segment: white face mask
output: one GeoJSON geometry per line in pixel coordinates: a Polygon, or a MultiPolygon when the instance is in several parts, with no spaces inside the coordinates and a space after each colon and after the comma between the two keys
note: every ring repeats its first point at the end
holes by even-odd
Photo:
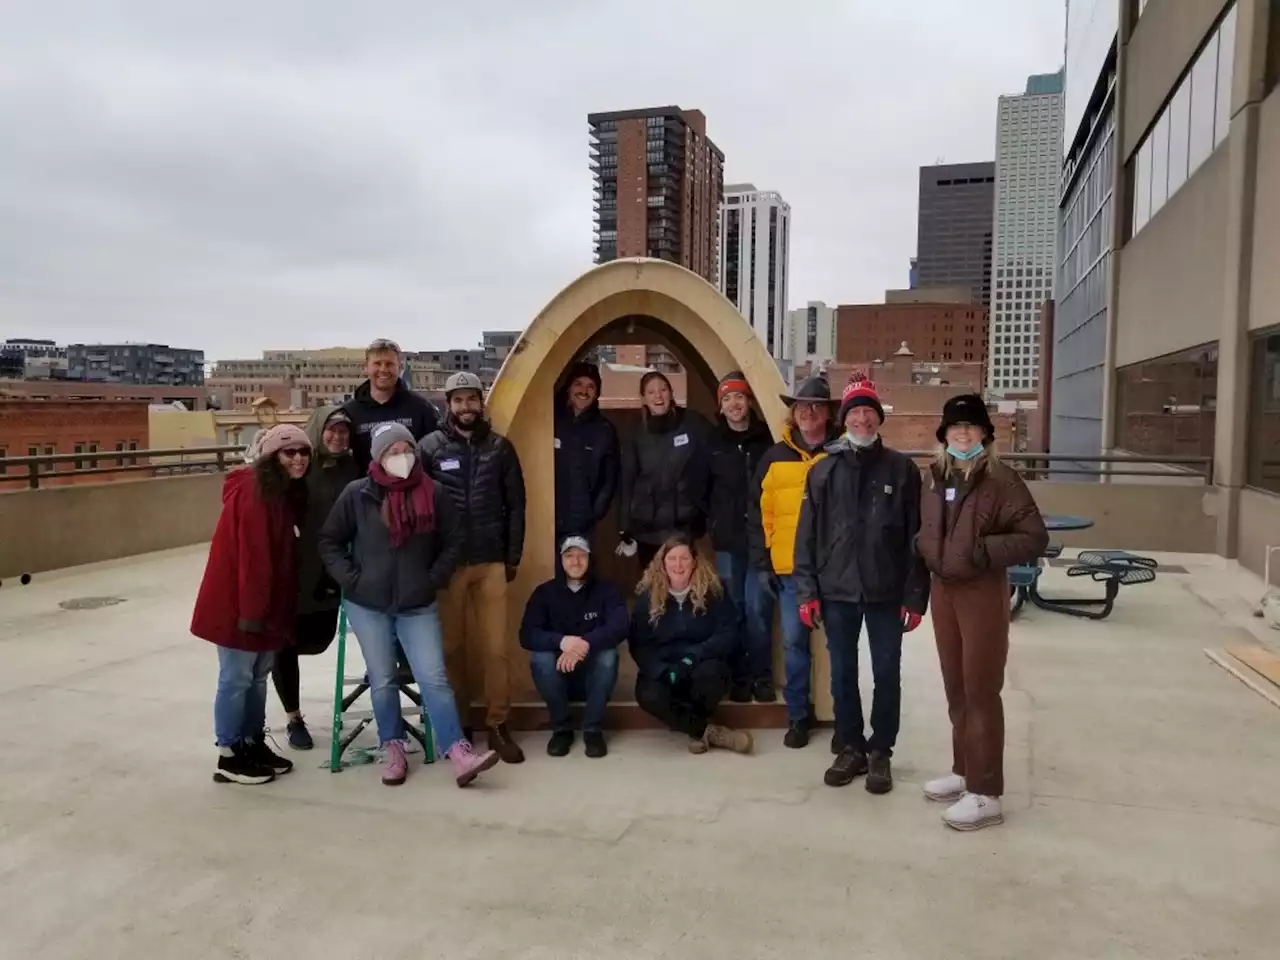
{"type": "Polygon", "coordinates": [[[878,434],[873,434],[867,437],[858,437],[847,431],[845,435],[851,445],[857,448],[865,448],[875,443],[878,438],[878,434]]]}
{"type": "Polygon", "coordinates": [[[387,473],[398,479],[404,479],[409,476],[415,463],[415,455],[411,453],[398,453],[387,456],[383,462],[383,466],[387,473]]]}

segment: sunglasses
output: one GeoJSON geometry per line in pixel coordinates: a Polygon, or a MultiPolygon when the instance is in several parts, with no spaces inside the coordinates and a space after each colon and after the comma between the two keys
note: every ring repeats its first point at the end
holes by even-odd
{"type": "Polygon", "coordinates": [[[306,448],[292,448],[279,451],[281,455],[289,459],[296,459],[302,457],[310,457],[310,450],[306,448]]]}

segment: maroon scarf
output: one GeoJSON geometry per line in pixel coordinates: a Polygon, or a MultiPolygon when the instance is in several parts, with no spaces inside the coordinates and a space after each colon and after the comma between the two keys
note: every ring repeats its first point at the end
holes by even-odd
{"type": "Polygon", "coordinates": [[[381,508],[381,518],[388,525],[392,547],[401,547],[414,533],[426,533],[434,530],[434,484],[425,474],[420,463],[416,461],[409,476],[403,480],[390,476],[377,461],[370,464],[369,475],[386,493],[381,508]]]}

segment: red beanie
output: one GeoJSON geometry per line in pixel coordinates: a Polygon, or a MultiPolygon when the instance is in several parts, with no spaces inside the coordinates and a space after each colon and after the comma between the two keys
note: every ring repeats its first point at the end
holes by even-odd
{"type": "Polygon", "coordinates": [[[742,371],[734,370],[725,375],[719,382],[716,393],[717,403],[723,402],[724,395],[731,392],[740,392],[750,399],[752,395],[750,387],[742,371]]]}
{"type": "Polygon", "coordinates": [[[885,421],[885,414],[876,390],[874,382],[859,374],[852,374],[842,395],[838,418],[841,426],[851,409],[860,406],[868,406],[874,409],[878,415],[881,423],[885,421]]]}

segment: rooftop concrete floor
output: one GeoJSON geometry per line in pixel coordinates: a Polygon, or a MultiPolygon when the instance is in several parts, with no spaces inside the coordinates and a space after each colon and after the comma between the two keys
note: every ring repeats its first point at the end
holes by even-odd
{"type": "MultiPolygon", "coordinates": [[[[921,781],[949,767],[947,720],[928,622],[906,642],[903,729],[895,762],[897,789],[887,797],[824,786],[826,735],[801,752],[785,750],[776,730],[759,735],[757,756],[689,755],[675,735],[619,734],[603,761],[546,758],[543,734],[524,734],[529,763],[495,770],[472,789],[458,791],[444,767],[415,768],[406,787],[385,789],[371,766],[328,774],[320,751],[299,755],[296,773],[263,788],[219,786],[210,782],[214,650],[186,633],[204,552],[190,549],[39,577],[27,588],[7,581],[0,592],[0,956],[28,958],[572,958],[843,956],[895,958],[1215,958],[1280,956],[1280,711],[1208,661],[1201,650],[1266,630],[1248,616],[1256,586],[1215,559],[1178,557],[1191,571],[1126,591],[1112,620],[1094,624],[1032,609],[1014,625],[1008,684],[1007,823],[973,835],[948,832],[918,790],[921,781]],[[64,611],[60,601],[114,595],[127,602],[93,611],[64,611]]],[[[316,730],[327,728],[333,661],[328,655],[305,664],[304,694],[316,730]]],[[[1067,587],[1061,570],[1048,573],[1049,585],[1067,587]]],[[[272,693],[269,723],[282,720],[272,693]]]]}

